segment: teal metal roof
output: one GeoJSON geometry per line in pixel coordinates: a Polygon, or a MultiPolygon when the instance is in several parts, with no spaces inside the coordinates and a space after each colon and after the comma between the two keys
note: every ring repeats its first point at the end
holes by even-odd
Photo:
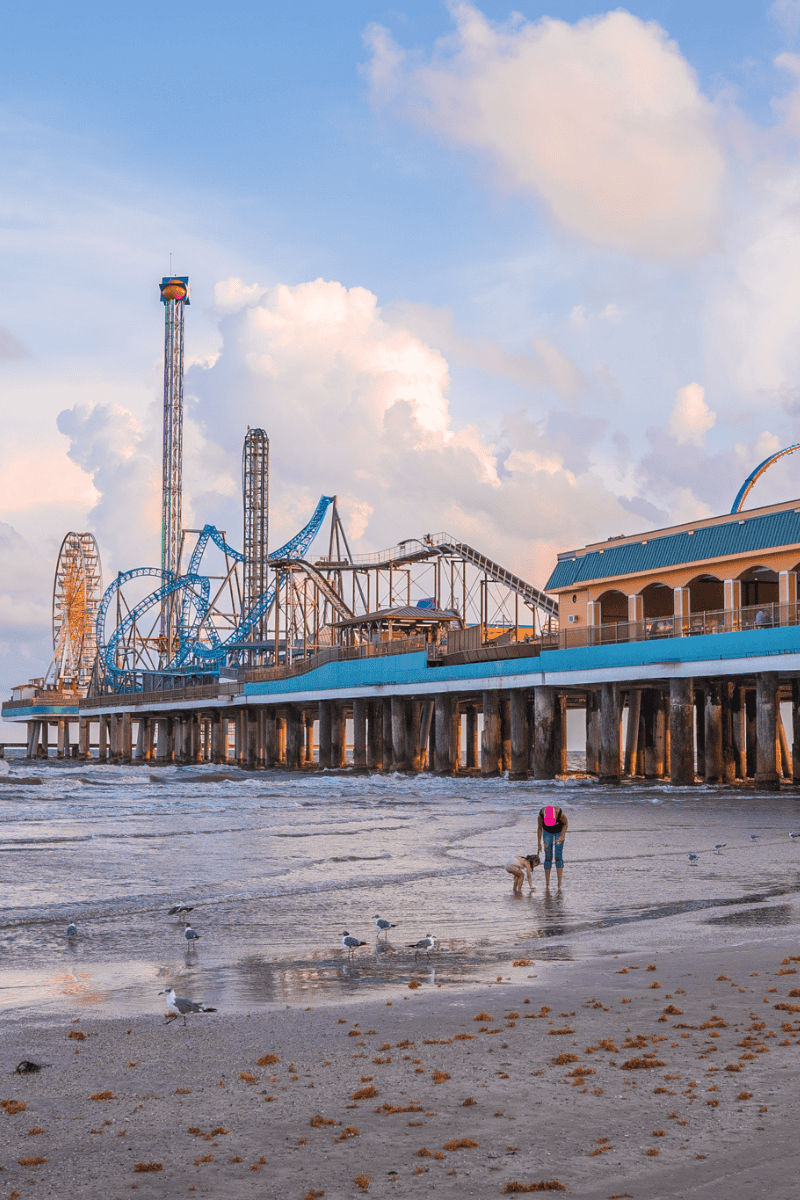
{"type": "Polygon", "coordinates": [[[692,533],[688,531],[617,545],[612,542],[606,547],[573,557],[560,557],[545,589],[559,589],[595,580],[631,574],[652,572],[661,568],[704,561],[709,559],[796,545],[800,548],[800,511],[786,510],[748,518],[736,518],[721,524],[698,528],[692,533]]]}

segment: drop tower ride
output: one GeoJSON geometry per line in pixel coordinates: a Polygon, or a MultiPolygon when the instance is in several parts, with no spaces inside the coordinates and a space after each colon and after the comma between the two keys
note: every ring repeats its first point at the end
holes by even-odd
{"type": "MultiPolygon", "coordinates": [[[[161,568],[166,578],[178,575],[181,537],[183,385],[184,353],[184,309],[190,302],[189,278],[172,276],[163,278],[160,287],[160,297],[165,309],[163,444],[162,519],[161,568]]],[[[178,602],[174,594],[165,598],[162,608],[160,658],[163,666],[172,658],[178,644],[178,602]]]]}

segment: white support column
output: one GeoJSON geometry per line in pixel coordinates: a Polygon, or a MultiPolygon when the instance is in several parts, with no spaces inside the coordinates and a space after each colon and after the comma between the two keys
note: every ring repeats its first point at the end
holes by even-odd
{"type": "Polygon", "coordinates": [[[600,636],[597,629],[601,622],[601,604],[597,601],[588,601],[586,607],[587,633],[586,644],[591,645],[595,644],[596,639],[600,636]]]}
{"type": "Polygon", "coordinates": [[[674,588],[674,598],[675,636],[681,636],[688,633],[691,613],[690,600],[690,592],[688,588],[674,588]]]}
{"type": "Polygon", "coordinates": [[[797,623],[797,582],[798,576],[796,571],[780,571],[779,576],[779,624],[784,625],[793,625],[797,623]]]}
{"type": "Polygon", "coordinates": [[[631,627],[629,635],[631,640],[639,640],[644,636],[645,626],[644,628],[643,597],[640,593],[632,595],[628,595],[628,622],[631,627]]]}
{"type": "Polygon", "coordinates": [[[742,589],[741,579],[727,579],[723,581],[724,591],[725,628],[729,630],[738,629],[740,623],[739,610],[741,609],[742,589]]]}

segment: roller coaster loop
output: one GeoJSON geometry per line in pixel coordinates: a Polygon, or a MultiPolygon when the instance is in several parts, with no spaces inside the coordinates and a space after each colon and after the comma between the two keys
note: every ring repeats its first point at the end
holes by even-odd
{"type": "MultiPolygon", "coordinates": [[[[103,667],[110,676],[122,676],[130,671],[130,666],[120,666],[116,661],[118,650],[144,613],[176,594],[181,596],[181,615],[178,651],[165,670],[183,673],[192,659],[199,659],[210,665],[217,664],[246,640],[253,626],[272,607],[275,591],[274,584],[262,595],[227,638],[221,640],[209,615],[210,581],[199,572],[202,558],[210,540],[235,562],[244,562],[244,556],[230,546],[215,526],[205,525],[190,558],[188,572],[179,576],[155,567],[141,567],[119,574],[105,592],[99,606],[96,625],[98,651],[103,667]],[[162,584],[130,609],[106,643],[105,624],[111,602],[127,581],[143,577],[162,579],[162,584]],[[201,632],[205,633],[207,641],[200,643],[201,632]]],[[[295,536],[269,556],[270,560],[303,558],[318,532],[334,497],[322,496],[308,523],[295,536]]]]}

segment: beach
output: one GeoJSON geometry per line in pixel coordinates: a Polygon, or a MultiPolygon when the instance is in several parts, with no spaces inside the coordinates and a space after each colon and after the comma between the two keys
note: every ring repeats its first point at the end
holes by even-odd
{"type": "Polygon", "coordinates": [[[800,1032],[798,888],[798,804],[792,792],[762,796],[751,789],[602,788],[579,778],[543,785],[477,780],[75,767],[11,763],[1,788],[0,1071],[0,1198],[207,1194],[278,1198],[436,1195],[483,1198],[530,1190],[562,1190],[580,1197],[790,1197],[794,1186],[800,1032]],[[562,804],[570,820],[563,893],[534,873],[535,890],[514,898],[504,864],[510,850],[535,849],[537,809],[546,802],[562,804]],[[180,995],[217,1010],[168,1021],[162,990],[172,985],[180,995]],[[185,900],[200,941],[192,949],[183,942],[183,920],[166,911],[185,900]],[[416,955],[408,945],[429,931],[437,938],[435,951],[416,955]],[[351,956],[340,945],[345,928],[366,943],[351,956]],[[395,925],[384,938],[374,928],[378,912],[395,925]],[[15,1074],[23,1060],[43,1065],[39,1072],[15,1074]],[[66,938],[67,920],[76,920],[78,937],[66,938]]]}
{"type": "Polygon", "coordinates": [[[136,1189],[143,1197],[207,1192],[215,1197],[400,1196],[490,1197],[542,1183],[580,1197],[767,1197],[788,1199],[796,1186],[800,1017],[797,944],[794,938],[752,942],[732,949],[613,957],[609,961],[538,968],[534,962],[510,968],[503,978],[453,990],[429,984],[427,963],[409,964],[408,985],[392,989],[392,999],[352,999],[322,1006],[269,1006],[248,1014],[208,1013],[168,1021],[158,1012],[132,1020],[85,1015],[55,1024],[17,1023],[3,1038],[2,1181],[2,1196],[121,1197],[136,1189]],[[12,1064],[27,1059],[50,1064],[36,1074],[12,1075],[12,1064]]]}

